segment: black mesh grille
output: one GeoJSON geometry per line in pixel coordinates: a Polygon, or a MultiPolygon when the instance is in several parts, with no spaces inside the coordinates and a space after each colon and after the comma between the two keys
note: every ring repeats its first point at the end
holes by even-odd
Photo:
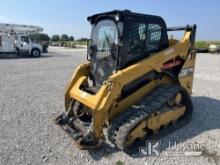
{"type": "Polygon", "coordinates": [[[135,23],[131,25],[128,32],[129,34],[129,53],[134,54],[138,54],[142,53],[145,48],[146,34],[147,28],[147,24],[145,24],[135,23]]]}
{"type": "Polygon", "coordinates": [[[159,25],[155,24],[136,23],[135,23],[131,25],[129,29],[129,35],[128,39],[129,45],[129,53],[133,54],[142,54],[146,52],[148,52],[157,51],[160,45],[161,35],[161,28],[159,25]]]}
{"type": "Polygon", "coordinates": [[[147,40],[146,44],[147,43],[146,47],[148,52],[153,51],[157,51],[159,47],[161,38],[161,27],[159,25],[155,24],[148,24],[147,36],[147,40]]]}

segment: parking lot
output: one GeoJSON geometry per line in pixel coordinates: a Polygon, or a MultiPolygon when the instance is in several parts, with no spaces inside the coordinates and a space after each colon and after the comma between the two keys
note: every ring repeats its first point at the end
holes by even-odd
{"type": "Polygon", "coordinates": [[[73,144],[71,139],[59,128],[52,123],[52,118],[57,114],[64,111],[64,95],[65,87],[73,72],[77,65],[86,60],[86,49],[73,49],[50,47],[49,53],[45,54],[40,58],[34,58],[0,55],[0,164],[5,165],[10,164],[96,164],[193,164],[218,164],[220,160],[220,70],[219,66],[220,62],[220,55],[206,54],[198,54],[197,57],[192,97],[194,106],[194,112],[192,120],[188,125],[173,133],[161,139],[161,156],[143,156],[140,152],[129,156],[122,151],[116,150],[113,146],[106,144],[97,149],[88,151],[84,150],[80,150],[73,144]],[[201,155],[184,155],[182,151],[193,152],[201,151],[201,155]],[[173,145],[173,148],[168,147],[173,145]]]}

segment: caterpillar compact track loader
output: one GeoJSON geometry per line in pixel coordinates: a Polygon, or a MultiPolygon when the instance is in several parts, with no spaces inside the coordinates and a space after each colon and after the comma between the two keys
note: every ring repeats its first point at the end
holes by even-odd
{"type": "Polygon", "coordinates": [[[65,96],[65,106],[66,112],[56,118],[55,122],[59,125],[71,136],[81,149],[87,149],[97,147],[107,138],[119,148],[123,150],[134,144],[137,140],[144,139],[151,135],[164,135],[173,131],[188,123],[192,115],[193,109],[191,98],[194,69],[195,65],[196,53],[194,46],[196,30],[196,25],[172,28],[167,28],[163,19],[157,16],[134,13],[128,10],[122,11],[113,11],[94,15],[88,18],[92,26],[91,39],[88,43],[88,50],[87,54],[88,62],[79,66],[76,70],[67,86],[65,96]],[[182,40],[168,39],[168,31],[177,31],[179,30],[185,31],[182,40]],[[107,131],[107,135],[102,132],[105,128],[107,131]]]}

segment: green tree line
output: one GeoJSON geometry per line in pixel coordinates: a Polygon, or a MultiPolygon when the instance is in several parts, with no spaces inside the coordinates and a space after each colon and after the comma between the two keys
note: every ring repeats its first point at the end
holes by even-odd
{"type": "Polygon", "coordinates": [[[47,34],[43,33],[34,33],[36,34],[31,34],[29,35],[30,39],[34,42],[40,42],[44,41],[45,43],[45,41],[49,42],[50,40],[50,38],[47,34]]]}
{"type": "Polygon", "coordinates": [[[73,36],[69,36],[66,34],[62,34],[61,36],[57,35],[53,35],[52,37],[49,37],[49,35],[44,33],[36,33],[34,34],[30,34],[29,36],[32,40],[36,42],[46,41],[50,42],[49,41],[57,42],[60,41],[74,41],[74,37],[73,36]]]}
{"type": "Polygon", "coordinates": [[[210,47],[208,46],[212,44],[216,45],[220,45],[220,41],[196,41],[195,46],[197,48],[207,48],[210,47]]]}
{"type": "Polygon", "coordinates": [[[53,35],[51,38],[52,43],[53,42],[66,41],[74,41],[74,37],[73,36],[69,36],[66,34],[62,34],[61,36],[57,35],[53,35]]]}

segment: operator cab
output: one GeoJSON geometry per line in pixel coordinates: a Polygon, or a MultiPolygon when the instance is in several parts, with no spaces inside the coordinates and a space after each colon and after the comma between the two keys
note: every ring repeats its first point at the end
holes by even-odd
{"type": "Polygon", "coordinates": [[[116,10],[114,11],[97,14],[87,18],[92,26],[91,39],[88,46],[88,57],[91,62],[90,68],[91,72],[91,76],[93,80],[95,88],[99,88],[115,71],[122,69],[139,61],[149,56],[153,53],[157,52],[168,47],[168,38],[166,25],[164,21],[161,17],[149,15],[134,13],[128,10],[120,11],[116,10]]]}

